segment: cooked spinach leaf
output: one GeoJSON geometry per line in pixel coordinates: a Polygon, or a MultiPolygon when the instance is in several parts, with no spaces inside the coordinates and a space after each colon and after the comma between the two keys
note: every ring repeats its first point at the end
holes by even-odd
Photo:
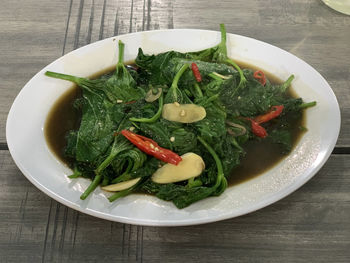
{"type": "Polygon", "coordinates": [[[119,48],[118,62],[117,64],[115,73],[107,80],[105,86],[104,84],[103,90],[111,101],[115,103],[118,102],[127,102],[131,101],[136,100],[144,96],[143,90],[137,87],[135,81],[129,72],[125,67],[123,58],[124,54],[124,45],[120,40],[118,44],[119,48]]]}

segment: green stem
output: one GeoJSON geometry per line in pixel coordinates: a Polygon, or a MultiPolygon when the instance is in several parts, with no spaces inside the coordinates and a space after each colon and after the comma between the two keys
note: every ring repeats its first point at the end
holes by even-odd
{"type": "Polygon", "coordinates": [[[232,145],[238,149],[243,152],[244,151],[242,147],[238,144],[237,140],[236,140],[233,136],[231,140],[233,141],[231,141],[232,145]]]}
{"type": "Polygon", "coordinates": [[[106,82],[100,79],[92,80],[90,80],[86,78],[82,78],[66,74],[57,73],[55,72],[48,71],[44,74],[47,76],[59,79],[70,81],[76,84],[83,89],[87,90],[92,93],[96,94],[97,96],[101,96],[99,95],[92,90],[94,89],[103,89],[105,83],[106,82]]]}
{"type": "MultiPolygon", "coordinates": [[[[124,143],[123,142],[119,144],[118,143],[117,141],[119,136],[121,136],[122,135],[118,135],[114,137],[114,140],[112,145],[111,150],[107,158],[99,165],[95,171],[96,176],[97,175],[101,174],[102,171],[108,167],[118,154],[128,148],[128,142],[124,143]]],[[[121,126],[122,126],[122,122],[116,131],[119,132],[121,126]]]]}
{"type": "Polygon", "coordinates": [[[80,197],[81,200],[85,200],[91,192],[93,192],[100,183],[102,178],[102,176],[103,175],[100,174],[96,175],[94,179],[89,186],[85,191],[80,197]]]}
{"type": "Polygon", "coordinates": [[[71,179],[72,179],[80,177],[82,174],[78,169],[75,164],[73,171],[73,174],[67,177],[71,179]]]}
{"type": "Polygon", "coordinates": [[[218,196],[222,194],[224,192],[228,185],[227,181],[225,177],[223,177],[221,181],[219,186],[216,188],[214,193],[213,194],[213,195],[218,196]]]}
{"type": "Polygon", "coordinates": [[[134,122],[132,122],[132,125],[136,127],[138,129],[140,129],[139,125],[134,122]]]}
{"type": "Polygon", "coordinates": [[[227,55],[226,39],[226,31],[225,26],[224,24],[220,24],[221,37],[221,41],[220,45],[222,49],[221,51],[225,54],[226,57],[227,55]]]}
{"type": "Polygon", "coordinates": [[[108,177],[104,177],[102,182],[101,185],[101,186],[105,186],[109,184],[109,178],[108,177]]]}
{"type": "Polygon", "coordinates": [[[189,179],[188,178],[188,182],[186,186],[186,187],[190,188],[197,187],[202,185],[202,181],[198,179],[199,180],[195,180],[195,178],[193,177],[189,179]]]}
{"type": "Polygon", "coordinates": [[[289,86],[290,86],[292,81],[293,81],[294,77],[294,75],[292,75],[281,85],[281,89],[284,93],[286,91],[289,86]]]}
{"type": "Polygon", "coordinates": [[[47,76],[59,79],[70,81],[75,83],[79,85],[79,84],[85,79],[74,76],[66,74],[56,73],[57,72],[46,71],[45,74],[47,76]]]}
{"type": "Polygon", "coordinates": [[[213,73],[210,73],[207,75],[215,80],[222,81],[224,80],[218,76],[217,75],[213,73]]]}
{"type": "Polygon", "coordinates": [[[183,65],[177,73],[174,78],[171,86],[167,93],[166,97],[165,98],[165,102],[168,103],[176,102],[176,101],[181,103],[183,98],[183,96],[181,92],[178,88],[178,82],[183,73],[184,73],[189,66],[189,64],[187,63],[183,65]]]}
{"type": "Polygon", "coordinates": [[[131,179],[131,176],[129,174],[132,168],[133,164],[134,163],[130,160],[128,160],[128,165],[124,172],[119,176],[115,178],[112,180],[111,184],[115,184],[121,182],[121,181],[125,181],[131,179]]]}
{"type": "Polygon", "coordinates": [[[174,78],[172,83],[171,87],[172,89],[174,85],[176,87],[178,86],[178,82],[183,73],[184,73],[189,66],[190,65],[186,63],[186,64],[183,65],[177,73],[174,78]]]}
{"type": "Polygon", "coordinates": [[[216,94],[210,97],[206,100],[206,104],[210,103],[211,102],[216,100],[217,98],[218,100],[219,94],[216,94]]]}
{"type": "Polygon", "coordinates": [[[187,97],[191,97],[192,93],[187,89],[185,89],[183,90],[187,97]]]}
{"type": "Polygon", "coordinates": [[[117,192],[108,198],[109,201],[112,202],[118,199],[127,195],[133,191],[131,189],[127,189],[119,192],[117,192]]]}
{"type": "Polygon", "coordinates": [[[125,46],[123,42],[120,40],[119,39],[118,46],[119,51],[118,56],[118,64],[122,64],[123,66],[124,56],[124,46],[125,46]]]}
{"type": "Polygon", "coordinates": [[[194,177],[191,178],[190,179],[189,177],[188,182],[186,186],[187,187],[191,188],[194,182],[195,177],[194,179],[194,177]]]}
{"type": "Polygon", "coordinates": [[[162,112],[163,106],[163,94],[159,97],[158,101],[159,103],[159,107],[157,112],[153,117],[149,118],[129,118],[130,121],[138,122],[151,123],[152,123],[158,120],[162,112]]]}
{"type": "Polygon", "coordinates": [[[220,114],[226,119],[227,115],[227,114],[224,108],[220,104],[218,100],[212,102],[213,104],[217,109],[220,114]]]}
{"type": "Polygon", "coordinates": [[[201,90],[199,85],[197,84],[199,83],[196,83],[194,84],[195,90],[199,98],[203,97],[203,95],[202,90],[201,90]]]}
{"type": "Polygon", "coordinates": [[[209,152],[212,156],[215,161],[217,168],[218,175],[217,178],[216,183],[214,186],[214,188],[216,188],[220,186],[222,179],[223,181],[224,175],[222,164],[220,159],[216,153],[210,145],[206,142],[199,136],[198,135],[198,139],[202,144],[209,152]]]}
{"type": "Polygon", "coordinates": [[[214,72],[210,73],[220,78],[221,79],[226,80],[232,77],[230,76],[225,76],[220,74],[216,72],[214,72]]]}
{"type": "Polygon", "coordinates": [[[73,173],[73,174],[68,176],[68,178],[73,179],[77,178],[81,176],[81,172],[80,174],[73,173]]]}
{"type": "Polygon", "coordinates": [[[117,192],[108,198],[109,201],[112,202],[116,200],[129,194],[141,184],[144,180],[140,179],[138,183],[131,187],[125,190],[118,192],[117,192]]]}
{"type": "Polygon", "coordinates": [[[112,145],[112,149],[110,154],[98,167],[95,172],[96,174],[100,174],[105,168],[107,168],[114,159],[119,152],[120,151],[114,151],[114,147],[112,145]]]}
{"type": "Polygon", "coordinates": [[[238,86],[236,90],[236,91],[238,90],[245,85],[246,81],[247,81],[242,70],[241,69],[234,61],[230,59],[226,59],[225,62],[233,66],[239,73],[240,77],[240,81],[238,86]]]}
{"type": "Polygon", "coordinates": [[[315,106],[317,103],[318,102],[314,101],[312,102],[304,103],[300,105],[299,104],[299,109],[303,109],[315,106]]]}
{"type": "Polygon", "coordinates": [[[114,181],[111,182],[111,184],[115,184],[120,182],[127,181],[133,179],[128,172],[126,172],[116,178],[112,180],[114,181]]]}
{"type": "Polygon", "coordinates": [[[193,101],[189,98],[185,92],[183,94],[183,103],[188,104],[193,104],[193,101]]]}
{"type": "Polygon", "coordinates": [[[200,104],[204,107],[206,107],[210,104],[209,103],[213,102],[218,99],[219,95],[220,94],[216,94],[212,96],[207,99],[200,104]]]}
{"type": "Polygon", "coordinates": [[[103,176],[101,174],[104,169],[110,165],[110,164],[114,159],[123,149],[123,147],[119,146],[121,145],[117,146],[117,136],[116,136],[113,143],[111,151],[108,157],[99,165],[95,171],[96,176],[95,177],[93,181],[88,188],[81,196],[80,198],[83,200],[93,191],[94,191],[101,181],[103,176]]]}

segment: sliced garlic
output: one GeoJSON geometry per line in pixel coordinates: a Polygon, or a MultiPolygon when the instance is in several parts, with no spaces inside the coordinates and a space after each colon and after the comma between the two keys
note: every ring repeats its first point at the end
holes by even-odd
{"type": "Polygon", "coordinates": [[[179,162],[178,165],[175,165],[168,163],[163,166],[156,171],[152,176],[152,181],[161,184],[172,183],[186,180],[190,178],[199,176],[205,168],[205,164],[202,158],[198,155],[194,153],[190,152],[181,156],[183,160],[179,162]]]}
{"type": "Polygon", "coordinates": [[[147,102],[152,102],[156,100],[161,96],[162,92],[162,88],[152,88],[146,93],[145,100],[147,102]],[[154,89],[158,90],[156,91],[158,92],[154,93],[154,89]]]}
{"type": "Polygon", "coordinates": [[[191,123],[199,121],[205,118],[206,116],[206,111],[204,107],[194,104],[178,104],[176,101],[175,103],[171,103],[163,105],[162,116],[163,118],[172,121],[184,123],[191,123]]]}
{"type": "Polygon", "coordinates": [[[102,190],[114,192],[117,191],[121,191],[129,188],[135,185],[141,178],[138,178],[134,179],[122,182],[116,184],[108,185],[100,188],[102,189],[102,190]]]}

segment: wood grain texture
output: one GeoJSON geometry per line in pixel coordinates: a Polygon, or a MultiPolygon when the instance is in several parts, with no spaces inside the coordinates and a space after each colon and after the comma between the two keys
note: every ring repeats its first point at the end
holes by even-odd
{"type": "Polygon", "coordinates": [[[11,105],[16,96],[25,84],[35,74],[42,68],[54,60],[62,55],[62,48],[64,41],[64,36],[68,7],[67,1],[50,1],[50,5],[42,1],[31,0],[25,1],[2,0],[0,11],[0,45],[1,49],[0,56],[0,90],[1,94],[0,99],[0,142],[5,142],[5,130],[6,118],[11,105]]]}
{"type": "MultiPolygon", "coordinates": [[[[350,262],[350,169],[349,154],[333,155],[320,172],[308,183],[290,196],[271,206],[245,216],[216,223],[198,226],[171,228],[143,227],[106,221],[79,213],[52,200],[30,184],[15,166],[8,151],[0,150],[0,228],[0,262],[150,262],[177,262],[181,261],[230,262],[350,262]]],[[[341,132],[337,145],[347,153],[350,146],[350,81],[350,44],[350,17],[333,11],[317,0],[219,1],[185,0],[53,0],[49,2],[40,0],[14,1],[2,0],[0,12],[0,147],[5,148],[5,123],[8,111],[13,100],[25,83],[40,69],[63,54],[95,41],[115,35],[147,30],[173,28],[196,28],[218,30],[218,23],[225,23],[229,32],[252,37],[280,47],[303,59],[321,73],[331,85],[338,98],[343,118],[341,132]]]]}
{"type": "Polygon", "coordinates": [[[266,208],[241,217],[210,224],[196,226],[171,228],[143,227],[117,223],[99,219],[79,213],[52,200],[31,185],[16,167],[7,151],[0,151],[0,188],[0,248],[1,262],[95,262],[99,261],[116,262],[178,262],[186,259],[190,262],[350,262],[350,193],[350,168],[349,155],[333,155],[327,163],[313,179],[290,196],[266,208]],[[50,213],[46,214],[50,207],[50,213]]]}

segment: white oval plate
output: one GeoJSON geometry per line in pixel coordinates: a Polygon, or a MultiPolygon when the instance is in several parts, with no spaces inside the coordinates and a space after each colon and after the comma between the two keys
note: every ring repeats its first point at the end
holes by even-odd
{"type": "Polygon", "coordinates": [[[338,137],[340,126],[340,112],[336,98],[329,85],[319,73],[305,62],[285,51],[263,42],[234,34],[228,34],[228,53],[231,58],[249,63],[269,72],[284,80],[291,74],[295,75],[293,86],[298,95],[306,101],[317,101],[317,106],[307,110],[307,125],[308,131],[288,157],[264,174],[253,179],[227,189],[221,196],[208,198],[181,210],[177,209],[172,203],[163,201],[148,195],[131,195],[111,203],[107,200],[104,192],[97,188],[84,202],[78,198],[90,182],[85,179],[68,179],[67,175],[71,174],[70,169],[58,161],[48,148],[44,136],[44,124],[49,111],[56,100],[73,85],[69,82],[50,78],[43,75],[47,70],[80,76],[88,76],[117,64],[117,40],[122,40],[125,44],[125,61],[135,59],[139,46],[147,53],[159,53],[173,49],[182,52],[199,50],[213,46],[220,41],[220,33],[215,31],[189,30],[176,30],[153,31],[130,34],[106,39],[80,48],[58,59],[37,73],[24,87],[15,99],[8,116],[6,131],[8,147],[16,164],[26,177],[39,189],[56,200],[76,210],[101,218],[126,223],[143,225],[174,226],[207,223],[239,216],[259,209],[279,200],[296,190],[311,178],[322,166],[329,157],[338,137]]]}

